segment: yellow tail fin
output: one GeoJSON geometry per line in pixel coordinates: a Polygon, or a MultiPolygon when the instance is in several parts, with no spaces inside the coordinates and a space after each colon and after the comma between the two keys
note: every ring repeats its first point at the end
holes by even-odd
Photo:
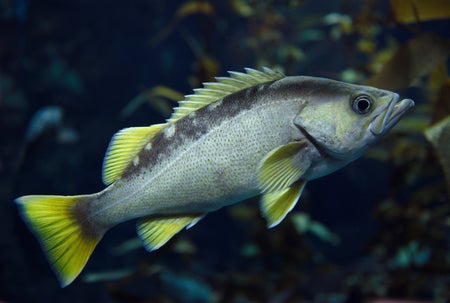
{"type": "Polygon", "coordinates": [[[85,228],[80,224],[80,213],[75,206],[81,202],[88,202],[91,197],[87,195],[81,196],[36,196],[24,196],[16,199],[16,203],[20,205],[22,212],[22,216],[39,240],[46,254],[49,261],[58,277],[62,287],[64,287],[71,283],[79,274],[84,267],[86,263],[103,234],[103,232],[94,234],[92,231],[85,228]]]}

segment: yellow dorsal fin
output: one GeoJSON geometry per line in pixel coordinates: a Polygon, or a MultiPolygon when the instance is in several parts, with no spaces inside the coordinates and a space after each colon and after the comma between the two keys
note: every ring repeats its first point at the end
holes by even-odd
{"type": "Polygon", "coordinates": [[[212,82],[204,83],[204,88],[195,89],[193,94],[185,96],[185,100],[179,102],[179,106],[175,108],[173,114],[167,121],[169,123],[174,122],[205,106],[214,102],[226,96],[252,86],[279,79],[284,77],[283,73],[264,67],[261,71],[249,68],[245,69],[246,73],[236,72],[229,72],[230,77],[216,77],[216,82],[212,82]]]}
{"type": "Polygon", "coordinates": [[[103,168],[103,173],[102,178],[105,185],[109,185],[120,177],[130,162],[132,162],[138,153],[146,144],[150,143],[151,139],[164,128],[167,124],[157,124],[147,127],[133,127],[122,129],[113,136],[109,145],[104,159],[103,168]]]}

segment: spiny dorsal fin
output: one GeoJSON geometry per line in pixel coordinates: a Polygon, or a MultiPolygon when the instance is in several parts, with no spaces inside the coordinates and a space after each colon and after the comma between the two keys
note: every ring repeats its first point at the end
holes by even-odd
{"type": "Polygon", "coordinates": [[[136,156],[143,147],[150,142],[152,138],[164,128],[167,124],[157,124],[147,127],[133,127],[122,129],[113,136],[109,145],[104,159],[103,168],[103,173],[102,178],[105,185],[109,185],[116,180],[122,175],[129,163],[131,163],[136,156]]]}
{"type": "Polygon", "coordinates": [[[249,68],[245,68],[246,73],[236,72],[229,72],[230,77],[216,77],[216,82],[210,82],[204,83],[204,88],[195,89],[193,94],[185,96],[185,100],[179,102],[179,106],[175,108],[173,114],[167,121],[169,123],[174,122],[205,106],[214,102],[226,96],[252,86],[276,80],[284,77],[283,73],[264,67],[261,71],[249,68]]]}

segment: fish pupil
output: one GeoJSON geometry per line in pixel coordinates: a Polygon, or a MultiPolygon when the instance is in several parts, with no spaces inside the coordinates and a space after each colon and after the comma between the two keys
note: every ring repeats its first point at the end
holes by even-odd
{"type": "Polygon", "coordinates": [[[370,111],[370,110],[372,106],[372,100],[369,96],[365,95],[361,95],[354,99],[353,105],[353,109],[356,113],[360,114],[364,114],[370,111]]]}

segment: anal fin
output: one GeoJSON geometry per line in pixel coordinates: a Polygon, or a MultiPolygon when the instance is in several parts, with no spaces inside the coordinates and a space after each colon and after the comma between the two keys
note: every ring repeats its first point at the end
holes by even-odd
{"type": "Polygon", "coordinates": [[[303,191],[304,187],[306,183],[306,180],[300,180],[295,183],[289,187],[282,190],[270,192],[266,193],[262,196],[260,205],[261,211],[267,222],[268,227],[271,228],[279,224],[285,217],[295,206],[303,191]]]}
{"type": "Polygon", "coordinates": [[[146,250],[150,251],[157,250],[171,239],[176,234],[184,228],[189,228],[196,224],[203,216],[201,215],[189,215],[185,216],[163,217],[150,217],[139,220],[137,224],[137,232],[139,237],[143,242],[146,250]]]}

